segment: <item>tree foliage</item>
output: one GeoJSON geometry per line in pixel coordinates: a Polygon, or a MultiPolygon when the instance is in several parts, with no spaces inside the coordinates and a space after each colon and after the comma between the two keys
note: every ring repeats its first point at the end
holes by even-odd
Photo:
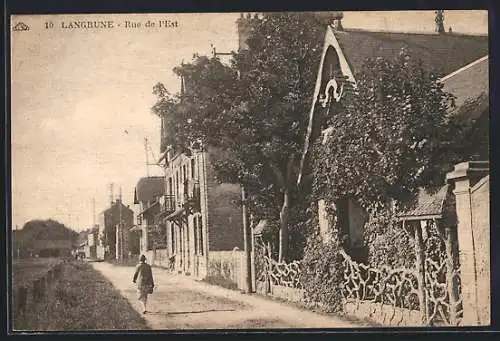
{"type": "Polygon", "coordinates": [[[365,227],[365,239],[369,249],[368,251],[369,257],[368,261],[370,265],[376,267],[385,265],[397,268],[401,267],[414,268],[416,259],[415,250],[415,242],[414,237],[410,235],[411,231],[406,229],[396,218],[393,211],[387,209],[380,210],[370,217],[365,227]]]}
{"type": "Polygon", "coordinates": [[[453,145],[456,126],[448,114],[454,104],[453,97],[443,91],[443,86],[432,72],[426,72],[421,62],[411,57],[411,52],[403,50],[393,61],[379,58],[368,59],[362,70],[356,77],[356,91],[348,93],[337,107],[333,116],[328,119],[328,126],[333,127],[325,144],[317,146],[315,161],[315,191],[333,202],[343,197],[357,198],[362,205],[370,210],[381,207],[391,199],[404,201],[412,197],[419,186],[431,187],[442,183],[445,167],[453,162],[447,152],[453,145]]]}
{"type": "Polygon", "coordinates": [[[21,230],[16,231],[14,243],[18,244],[22,243],[23,247],[30,248],[33,243],[38,240],[68,240],[74,243],[77,241],[78,233],[67,227],[63,224],[52,219],[42,220],[37,219],[26,222],[21,230]]]}
{"type": "Polygon", "coordinates": [[[306,13],[269,13],[253,20],[253,29],[247,41],[248,48],[234,53],[231,65],[224,65],[219,59],[199,56],[191,63],[181,65],[173,70],[185,80],[185,92],[179,96],[171,96],[161,84],[155,86],[154,91],[158,96],[158,101],[152,111],[165,118],[167,144],[183,151],[192,144],[213,147],[217,152],[213,154],[212,160],[218,179],[225,182],[240,183],[245,186],[250,207],[257,220],[263,218],[279,221],[280,239],[280,259],[287,259],[289,212],[297,197],[296,180],[298,173],[298,163],[304,139],[307,115],[311,100],[324,32],[324,27],[314,15],[306,13]]]}

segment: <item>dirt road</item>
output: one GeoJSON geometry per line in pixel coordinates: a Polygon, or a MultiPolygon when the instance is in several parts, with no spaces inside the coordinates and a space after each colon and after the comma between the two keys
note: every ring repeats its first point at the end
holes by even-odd
{"type": "MultiPolygon", "coordinates": [[[[238,292],[196,281],[181,275],[173,275],[161,269],[153,268],[156,286],[154,294],[150,295],[148,306],[149,314],[143,315],[152,329],[203,329],[278,328],[355,328],[361,326],[332,317],[314,313],[252,295],[246,295],[238,292]]],[[[134,267],[117,266],[104,262],[92,263],[95,268],[111,281],[114,285],[132,304],[139,311],[140,307],[136,299],[136,290],[132,280],[134,267]]]]}

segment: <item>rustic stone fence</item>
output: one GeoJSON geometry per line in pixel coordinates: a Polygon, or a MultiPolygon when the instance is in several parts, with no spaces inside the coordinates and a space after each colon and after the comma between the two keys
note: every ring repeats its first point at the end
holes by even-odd
{"type": "Polygon", "coordinates": [[[290,263],[278,262],[268,256],[261,253],[263,260],[259,265],[255,280],[255,292],[272,296],[284,300],[296,303],[303,303],[305,298],[305,292],[300,281],[300,276],[302,271],[300,261],[295,261],[290,263]]]}
{"type": "Polygon", "coordinates": [[[61,262],[54,265],[38,277],[18,286],[14,285],[12,289],[12,304],[14,316],[18,314],[22,316],[33,306],[40,302],[51,293],[55,283],[57,281],[61,278],[64,262],[61,262]]]}

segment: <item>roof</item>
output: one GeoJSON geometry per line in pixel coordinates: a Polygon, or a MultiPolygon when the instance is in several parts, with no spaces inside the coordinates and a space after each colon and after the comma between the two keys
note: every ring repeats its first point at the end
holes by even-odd
{"type": "Polygon", "coordinates": [[[346,30],[333,32],[354,74],[359,73],[366,58],[381,57],[390,59],[398,55],[402,47],[411,50],[415,58],[422,60],[425,68],[429,70],[436,70],[438,77],[447,75],[488,54],[488,36],[471,36],[455,34],[437,34],[378,32],[373,32],[361,30],[346,30]]]}
{"type": "MultiPolygon", "coordinates": [[[[457,93],[454,95],[461,99],[467,95],[467,88],[473,80],[469,80],[464,84],[460,84],[460,80],[472,75],[481,79],[474,92],[480,92],[488,82],[487,73],[487,62],[479,62],[473,67],[465,67],[470,64],[488,55],[488,36],[472,36],[452,34],[437,34],[378,32],[373,32],[361,30],[352,30],[336,31],[329,25],[326,30],[322,57],[320,63],[310,112],[306,138],[301,161],[298,182],[300,184],[311,138],[318,133],[315,129],[317,100],[322,84],[328,80],[324,79],[325,70],[329,67],[328,63],[336,64],[335,67],[340,69],[343,75],[355,81],[356,74],[360,72],[364,63],[369,58],[380,57],[391,59],[398,55],[403,47],[411,50],[415,58],[421,60],[427,70],[435,72],[438,77],[444,77],[449,74],[449,88],[457,93]],[[331,59],[325,58],[331,53],[332,47],[337,54],[331,59]],[[450,75],[459,69],[464,74],[457,72],[455,76],[450,75]]],[[[480,102],[484,104],[489,101],[483,98],[480,102]]],[[[484,111],[478,106],[479,115],[484,111]]]]}
{"type": "Polygon", "coordinates": [[[137,215],[144,215],[145,213],[149,211],[154,207],[159,206],[159,203],[160,202],[156,201],[154,202],[149,206],[147,207],[142,211],[137,215]]]}
{"type": "Polygon", "coordinates": [[[144,177],[139,180],[136,186],[134,194],[134,203],[153,201],[156,197],[164,195],[165,191],[165,180],[163,176],[152,176],[148,177],[144,177]]]}
{"type": "Polygon", "coordinates": [[[435,193],[429,193],[425,190],[421,188],[419,191],[418,195],[413,207],[399,214],[398,217],[403,220],[415,220],[432,219],[434,218],[439,219],[443,217],[445,208],[446,208],[445,202],[449,195],[451,187],[447,184],[442,187],[435,193]]]}
{"type": "Polygon", "coordinates": [[[465,113],[468,119],[475,119],[489,108],[489,60],[487,56],[477,60],[470,64],[442,78],[443,87],[444,91],[453,94],[455,98],[456,109],[454,111],[456,115],[460,116],[465,113]]]}
{"type": "Polygon", "coordinates": [[[110,207],[107,208],[100,213],[106,215],[106,213],[112,214],[114,208],[116,207],[120,208],[119,207],[120,204],[122,208],[122,212],[127,210],[131,212],[133,212],[132,211],[128,205],[122,204],[124,203],[120,200],[122,199],[116,199],[115,201],[111,203],[110,207]]]}

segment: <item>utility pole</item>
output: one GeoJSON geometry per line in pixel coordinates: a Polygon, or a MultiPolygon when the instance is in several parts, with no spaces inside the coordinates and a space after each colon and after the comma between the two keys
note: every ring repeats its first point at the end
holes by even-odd
{"type": "Polygon", "coordinates": [[[119,251],[119,259],[122,260],[123,258],[123,240],[122,221],[122,188],[120,185],[119,190],[119,217],[118,232],[119,230],[118,236],[120,248],[119,251]]]}
{"type": "Polygon", "coordinates": [[[113,185],[115,184],[111,183],[110,184],[110,198],[109,196],[110,200],[110,205],[114,204],[113,203],[114,196],[113,191],[113,185]]]}
{"type": "Polygon", "coordinates": [[[244,244],[246,264],[246,271],[245,275],[246,281],[247,293],[252,293],[253,291],[252,285],[251,262],[251,237],[249,232],[249,228],[247,218],[247,214],[246,195],[244,185],[241,186],[242,200],[243,227],[244,239],[244,244]]]}
{"type": "Polygon", "coordinates": [[[93,223],[92,227],[93,229],[96,223],[95,220],[95,197],[93,197],[92,200],[92,215],[93,213],[92,219],[93,217],[92,221],[93,223]]]}
{"type": "Polygon", "coordinates": [[[148,139],[146,138],[144,138],[145,157],[146,165],[147,177],[149,177],[149,167],[148,150],[148,139]]]}

